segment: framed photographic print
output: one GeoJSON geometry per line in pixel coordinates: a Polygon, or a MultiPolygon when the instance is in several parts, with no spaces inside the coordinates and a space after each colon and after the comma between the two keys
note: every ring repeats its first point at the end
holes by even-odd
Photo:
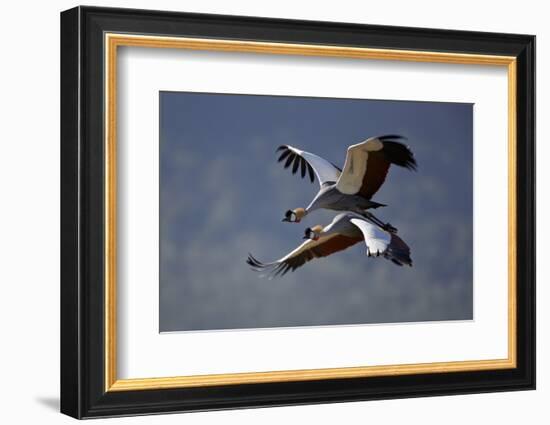
{"type": "Polygon", "coordinates": [[[530,389],[535,388],[535,233],[534,36],[87,7],[78,7],[61,13],[61,161],[62,165],[61,412],[81,418],[530,389]]]}

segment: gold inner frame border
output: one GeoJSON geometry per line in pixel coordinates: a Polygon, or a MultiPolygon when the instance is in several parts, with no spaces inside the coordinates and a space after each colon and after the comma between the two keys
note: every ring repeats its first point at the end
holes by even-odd
{"type": "Polygon", "coordinates": [[[368,377],[506,369],[515,368],[517,364],[516,341],[517,322],[516,317],[517,254],[516,203],[516,146],[517,140],[516,117],[516,94],[517,78],[515,57],[490,55],[351,47],[212,39],[169,37],[159,36],[106,33],[104,37],[105,57],[105,117],[104,141],[105,153],[105,204],[105,269],[104,278],[105,300],[104,308],[105,366],[104,373],[105,391],[126,391],[228,385],[368,377]],[[116,179],[117,149],[117,109],[117,51],[120,46],[240,52],[289,55],[317,56],[398,61],[503,66],[507,68],[508,80],[508,357],[504,359],[443,362],[351,367],[273,371],[164,377],[117,379],[117,324],[116,319],[117,235],[117,183],[116,179]]]}

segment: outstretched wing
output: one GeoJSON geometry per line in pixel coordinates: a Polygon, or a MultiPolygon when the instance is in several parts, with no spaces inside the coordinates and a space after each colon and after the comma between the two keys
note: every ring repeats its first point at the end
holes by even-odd
{"type": "Polygon", "coordinates": [[[336,182],[340,175],[341,169],[328,161],[314,154],[304,151],[298,149],[289,145],[282,145],[277,150],[277,152],[282,152],[278,159],[278,162],[285,161],[284,166],[286,169],[292,165],[292,173],[295,174],[300,167],[302,179],[308,174],[312,184],[314,181],[314,176],[316,176],[321,187],[328,182],[336,182]]]}
{"type": "Polygon", "coordinates": [[[406,264],[412,267],[412,261],[410,257],[410,249],[406,243],[397,235],[386,231],[362,218],[351,218],[350,222],[360,229],[363,234],[367,250],[368,256],[377,256],[381,255],[399,266],[406,264]]]}
{"type": "Polygon", "coordinates": [[[398,141],[404,137],[396,135],[387,135],[383,136],[370,138],[363,142],[348,147],[344,168],[337,182],[337,187],[340,192],[347,194],[359,194],[367,199],[371,199],[373,195],[377,192],[384,182],[391,164],[394,164],[411,170],[415,170],[417,165],[414,157],[410,149],[404,144],[398,141]]]}
{"type": "Polygon", "coordinates": [[[253,270],[267,272],[270,278],[285,274],[289,271],[294,271],[308,262],[316,258],[324,257],[343,250],[361,241],[363,238],[353,238],[338,234],[332,234],[325,237],[322,237],[315,241],[311,240],[306,241],[284,257],[274,262],[268,263],[263,263],[259,261],[250,254],[249,254],[247,262],[253,270]]]}

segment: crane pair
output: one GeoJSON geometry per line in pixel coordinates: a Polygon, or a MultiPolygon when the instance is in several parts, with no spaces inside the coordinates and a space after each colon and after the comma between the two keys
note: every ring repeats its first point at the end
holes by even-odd
{"type": "Polygon", "coordinates": [[[259,261],[250,254],[247,261],[253,270],[266,272],[272,277],[285,274],[289,271],[293,271],[313,259],[327,256],[345,249],[363,240],[366,244],[368,256],[381,256],[400,266],[405,265],[412,266],[409,247],[397,234],[397,229],[390,224],[380,220],[369,210],[386,206],[371,199],[384,182],[392,164],[411,170],[416,170],[416,161],[410,149],[402,141],[404,137],[397,135],[385,135],[367,139],[359,143],[348,147],[343,169],[316,155],[288,145],[281,146],[276,150],[281,153],[277,161],[284,162],[284,168],[292,167],[292,173],[296,174],[300,170],[302,179],[308,177],[313,184],[316,177],[321,188],[307,207],[288,210],[283,218],[284,222],[298,223],[313,211],[320,209],[340,211],[327,226],[316,225],[305,230],[304,242],[288,254],[277,261],[265,263],[259,261]]]}

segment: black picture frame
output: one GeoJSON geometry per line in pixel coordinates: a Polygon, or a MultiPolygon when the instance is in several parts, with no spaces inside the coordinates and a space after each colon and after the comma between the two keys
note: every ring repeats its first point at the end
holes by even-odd
{"type": "Polygon", "coordinates": [[[90,7],[78,7],[61,12],[61,412],[76,418],[82,418],[319,403],[535,389],[535,37],[530,35],[488,33],[260,18],[90,7]],[[321,380],[112,392],[105,392],[104,291],[104,146],[104,32],[131,33],[288,43],[305,43],[322,45],[513,56],[517,58],[517,366],[513,369],[321,380]]]}

